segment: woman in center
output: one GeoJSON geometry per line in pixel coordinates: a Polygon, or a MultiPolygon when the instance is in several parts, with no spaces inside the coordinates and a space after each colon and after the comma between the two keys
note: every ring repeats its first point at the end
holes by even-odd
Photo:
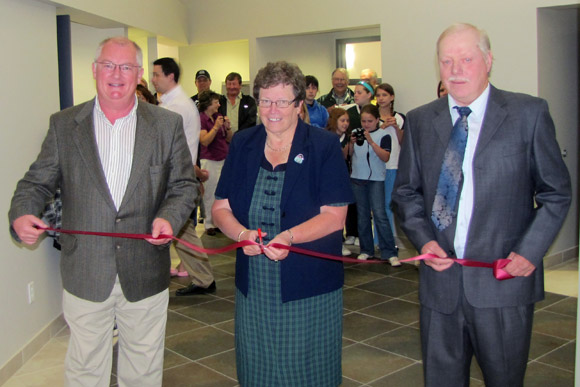
{"type": "Polygon", "coordinates": [[[258,73],[254,82],[254,95],[258,103],[262,125],[239,132],[234,136],[216,192],[213,215],[217,225],[230,239],[259,241],[258,228],[263,237],[263,246],[247,246],[237,251],[236,268],[236,355],[238,378],[241,386],[337,386],[341,384],[342,287],[344,278],[342,263],[308,256],[273,247],[273,243],[313,250],[340,256],[342,237],[348,203],[353,201],[348,175],[336,135],[304,123],[299,117],[305,95],[304,75],[296,65],[284,62],[268,63],[258,73]]]}

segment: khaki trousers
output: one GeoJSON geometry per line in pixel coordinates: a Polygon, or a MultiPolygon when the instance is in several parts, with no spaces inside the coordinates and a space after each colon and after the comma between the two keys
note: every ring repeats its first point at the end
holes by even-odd
{"type": "Polygon", "coordinates": [[[119,386],[161,386],[163,370],[165,330],[167,318],[168,294],[167,289],[155,295],[134,303],[130,302],[124,297],[118,278],[109,298],[103,302],[93,302],[76,297],[65,290],[63,292],[63,312],[70,329],[70,339],[65,361],[65,386],[101,386],[105,387],[110,385],[113,352],[113,328],[116,320],[119,334],[118,339],[118,352],[117,373],[119,386]]]}

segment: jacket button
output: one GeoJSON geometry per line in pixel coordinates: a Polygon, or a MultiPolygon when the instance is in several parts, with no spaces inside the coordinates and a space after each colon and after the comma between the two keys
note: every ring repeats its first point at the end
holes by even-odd
{"type": "Polygon", "coordinates": [[[115,222],[118,223],[122,222],[121,221],[121,218],[116,218],[115,222]]]}

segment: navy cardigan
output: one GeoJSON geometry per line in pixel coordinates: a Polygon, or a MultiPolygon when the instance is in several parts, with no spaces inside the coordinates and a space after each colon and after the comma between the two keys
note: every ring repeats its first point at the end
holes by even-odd
{"type": "MultiPolygon", "coordinates": [[[[342,154],[340,144],[336,135],[325,130],[311,126],[299,120],[288,159],[281,201],[281,232],[300,224],[319,214],[321,206],[342,203],[353,203],[353,198],[347,170],[342,154]]],[[[249,227],[249,210],[260,166],[263,159],[266,134],[264,126],[260,125],[235,133],[216,191],[216,198],[227,199],[235,217],[244,227],[249,227]]],[[[341,262],[326,260],[294,253],[290,253],[288,257],[280,262],[281,268],[281,287],[283,302],[305,298],[330,292],[342,287],[344,280],[343,266],[341,262]]],[[[297,245],[298,247],[341,256],[342,229],[315,241],[297,245]]],[[[236,287],[247,296],[249,258],[238,248],[236,264],[236,287]]]]}

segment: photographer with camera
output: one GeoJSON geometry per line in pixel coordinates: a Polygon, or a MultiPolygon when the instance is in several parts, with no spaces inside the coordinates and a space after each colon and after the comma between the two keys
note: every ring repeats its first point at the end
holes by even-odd
{"type": "Polygon", "coordinates": [[[352,157],[352,163],[351,184],[357,206],[358,220],[358,229],[360,244],[360,255],[356,258],[364,260],[374,257],[373,233],[371,223],[371,210],[375,223],[375,231],[378,237],[381,259],[386,260],[393,266],[401,266],[397,256],[398,254],[393,235],[385,210],[384,182],[386,175],[385,163],[389,161],[392,143],[398,139],[389,135],[386,130],[379,128],[380,115],[377,106],[368,104],[361,109],[360,114],[361,127],[353,129],[351,133],[351,141],[349,145],[349,153],[352,157]]]}

